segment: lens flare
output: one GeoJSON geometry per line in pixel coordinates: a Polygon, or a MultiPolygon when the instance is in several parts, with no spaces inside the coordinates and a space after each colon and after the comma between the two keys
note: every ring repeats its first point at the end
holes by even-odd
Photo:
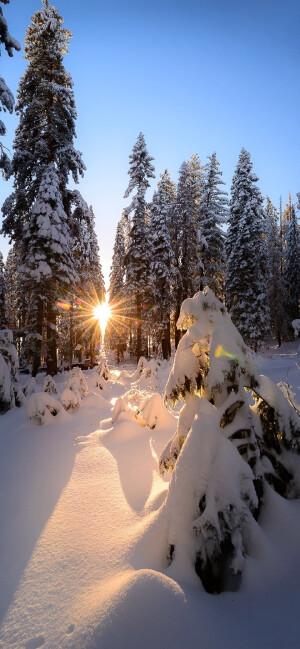
{"type": "Polygon", "coordinates": [[[215,357],[218,358],[222,356],[225,356],[231,358],[236,358],[236,355],[228,352],[224,349],[222,345],[218,345],[215,351],[215,357]]]}
{"type": "Polygon", "coordinates": [[[70,304],[61,302],[57,302],[56,305],[58,308],[66,310],[70,310],[71,308],[70,304]]]}

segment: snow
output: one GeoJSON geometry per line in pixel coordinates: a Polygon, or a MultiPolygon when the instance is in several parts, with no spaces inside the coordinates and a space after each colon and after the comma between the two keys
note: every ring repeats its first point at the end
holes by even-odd
{"type": "MultiPolygon", "coordinates": [[[[77,412],[65,412],[60,402],[69,373],[55,378],[58,395],[54,396],[63,411],[57,416],[50,415],[42,427],[29,421],[25,406],[11,409],[0,418],[0,571],[1,649],[137,649],[159,649],[166,646],[176,649],[217,649],[221,647],[233,649],[295,649],[299,646],[300,501],[283,499],[269,487],[266,492],[267,506],[261,514],[260,525],[253,525],[249,531],[243,580],[239,591],[213,596],[205,592],[189,561],[189,543],[183,543],[186,527],[172,517],[168,477],[159,475],[158,458],[176,428],[176,414],[165,411],[160,396],[171,365],[158,367],[159,390],[149,387],[141,392],[132,384],[138,381],[134,366],[110,368],[110,379],[103,390],[96,386],[92,369],[84,372],[83,397],[77,412]],[[177,556],[168,566],[168,529],[170,535],[176,535],[177,556]]],[[[295,341],[266,351],[257,358],[260,373],[278,383],[282,380],[288,382],[299,404],[299,345],[295,341]]],[[[209,437],[208,412],[215,408],[207,402],[203,406],[202,435],[209,437]]],[[[44,376],[38,377],[34,397],[39,402],[52,396],[42,391],[44,376]]],[[[195,516],[188,498],[188,508],[181,502],[181,516],[195,516]]],[[[226,446],[242,462],[233,445],[223,438],[224,450],[226,446]]],[[[213,434],[205,453],[213,456],[213,434]]],[[[199,489],[196,471],[191,489],[199,489]]],[[[220,498],[225,496],[219,474],[220,498]]],[[[180,458],[173,474],[180,469],[180,458]]],[[[232,484],[239,477],[233,473],[232,484]]]]}

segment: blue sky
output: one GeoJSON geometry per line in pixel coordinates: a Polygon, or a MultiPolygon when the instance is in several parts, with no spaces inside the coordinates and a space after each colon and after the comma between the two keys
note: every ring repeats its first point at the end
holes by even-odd
{"type": "MultiPolygon", "coordinates": [[[[299,159],[300,155],[299,116],[300,95],[299,84],[299,32],[300,2],[295,0],[280,2],[276,0],[138,0],[57,0],[56,5],[64,19],[64,24],[74,35],[64,63],[73,78],[78,117],[76,147],[82,152],[87,169],[79,188],[86,201],[94,207],[103,268],[107,279],[117,223],[124,206],[129,203],[122,198],[128,182],[128,157],[139,132],[144,133],[149,153],[153,156],[156,173],[153,189],[163,169],[168,168],[173,179],[177,182],[179,165],[194,153],[198,153],[203,164],[212,152],[216,150],[228,192],[242,146],[250,152],[261,191],[278,206],[280,194],[285,204],[289,190],[294,200],[300,188],[299,159]]],[[[22,44],[31,15],[41,6],[40,0],[12,0],[3,9],[10,31],[22,44]]],[[[2,51],[1,73],[14,93],[26,65],[21,53],[15,53],[13,60],[2,51]]],[[[11,149],[17,117],[5,115],[8,132],[4,142],[11,149]]],[[[0,203],[11,192],[11,184],[0,180],[0,203]]],[[[0,236],[0,249],[6,255],[9,241],[0,236]]]]}

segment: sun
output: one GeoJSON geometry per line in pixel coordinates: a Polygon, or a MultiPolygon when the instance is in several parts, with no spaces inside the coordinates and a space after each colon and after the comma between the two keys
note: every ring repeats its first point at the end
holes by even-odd
{"type": "Polygon", "coordinates": [[[94,308],[94,316],[99,322],[100,328],[102,333],[102,337],[104,338],[105,328],[106,330],[107,323],[111,316],[111,309],[107,301],[100,303],[96,306],[94,308]]]}

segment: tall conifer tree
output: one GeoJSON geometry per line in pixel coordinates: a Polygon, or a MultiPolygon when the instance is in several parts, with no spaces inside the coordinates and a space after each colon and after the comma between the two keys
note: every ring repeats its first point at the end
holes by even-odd
{"type": "Polygon", "coordinates": [[[261,194],[256,184],[258,179],[252,171],[252,164],[249,153],[244,149],[242,149],[232,182],[227,247],[226,302],[233,321],[246,341],[256,349],[259,341],[263,340],[269,329],[269,311],[266,292],[267,277],[266,254],[266,244],[264,238],[265,226],[265,217],[262,205],[263,201],[261,194]]]}
{"type": "Polygon", "coordinates": [[[290,322],[299,318],[300,292],[300,234],[295,207],[290,201],[290,209],[286,211],[285,230],[284,268],[283,277],[286,293],[286,308],[290,322]]]}
{"type": "Polygon", "coordinates": [[[266,197],[266,206],[265,210],[266,218],[266,234],[267,252],[268,270],[267,289],[268,301],[270,312],[270,324],[273,335],[277,337],[279,346],[281,345],[282,337],[287,337],[287,319],[284,307],[285,303],[285,289],[281,271],[282,267],[282,244],[280,234],[280,229],[277,211],[268,197],[266,197]]]}
{"type": "Polygon", "coordinates": [[[109,299],[114,316],[113,322],[109,322],[108,328],[110,339],[110,344],[112,348],[116,350],[117,362],[119,362],[125,346],[127,322],[126,316],[127,312],[127,308],[125,296],[125,267],[126,245],[126,233],[128,225],[128,220],[127,215],[123,214],[117,226],[110,272],[109,299]]]}
{"type": "Polygon", "coordinates": [[[151,206],[150,213],[150,222],[149,226],[152,255],[151,262],[151,276],[153,280],[150,290],[151,295],[150,299],[151,309],[150,313],[151,327],[162,347],[162,354],[165,359],[169,358],[171,354],[170,329],[170,317],[173,305],[172,289],[174,285],[174,268],[175,262],[171,239],[169,223],[170,217],[170,209],[175,199],[176,193],[176,186],[171,180],[169,173],[167,170],[161,175],[151,206]]]}
{"type": "MultiPolygon", "coordinates": [[[[198,251],[198,216],[197,203],[195,199],[198,191],[198,187],[195,189],[194,175],[188,162],[183,162],[180,168],[178,181],[176,198],[171,213],[171,236],[174,255],[176,262],[174,276],[175,281],[173,294],[174,300],[174,306],[175,324],[179,316],[182,301],[188,297],[191,297],[195,291],[195,278],[197,273],[198,251]]],[[[175,326],[175,345],[177,347],[181,334],[175,326]]]]}
{"type": "Polygon", "coordinates": [[[222,191],[218,186],[226,184],[221,179],[222,172],[219,169],[219,163],[216,157],[216,152],[209,157],[209,162],[206,168],[206,174],[205,181],[199,207],[199,231],[200,253],[201,269],[200,267],[198,290],[203,290],[204,286],[209,286],[214,292],[218,299],[223,299],[224,293],[225,269],[225,234],[221,227],[226,221],[228,214],[228,205],[227,192],[222,191]]]}
{"type": "Polygon", "coordinates": [[[34,350],[33,357],[33,375],[37,370],[40,362],[41,344],[43,333],[43,315],[47,314],[46,328],[47,332],[47,368],[48,374],[55,374],[57,370],[56,345],[56,319],[57,311],[56,302],[60,296],[59,292],[62,286],[68,288],[74,284],[77,277],[70,251],[70,237],[66,214],[63,208],[58,175],[53,162],[44,171],[36,200],[29,214],[28,222],[23,225],[23,244],[21,248],[21,266],[19,270],[24,279],[27,294],[30,298],[27,329],[30,333],[28,344],[34,350]]]}
{"type": "Polygon", "coordinates": [[[9,250],[5,266],[6,290],[7,315],[8,319],[8,324],[10,329],[16,330],[21,328],[20,318],[22,313],[22,296],[24,296],[24,290],[20,283],[20,276],[18,270],[20,264],[20,260],[17,248],[14,244],[9,250]]]}
{"type": "MultiPolygon", "coordinates": [[[[33,15],[31,23],[26,32],[25,45],[25,57],[28,63],[25,73],[19,84],[17,110],[20,116],[20,120],[16,133],[12,166],[14,177],[14,192],[5,203],[3,207],[4,217],[3,232],[9,235],[21,251],[22,265],[24,270],[27,266],[31,271],[30,294],[26,303],[32,302],[34,306],[36,328],[34,333],[36,340],[33,372],[35,373],[40,361],[41,347],[38,343],[45,320],[51,333],[49,344],[52,371],[56,370],[55,333],[55,322],[56,318],[55,305],[48,295],[41,295],[39,278],[41,274],[37,273],[35,282],[31,257],[32,249],[26,233],[32,229],[36,216],[36,206],[42,202],[50,204],[53,197],[39,196],[40,189],[45,186],[45,174],[55,174],[57,180],[54,200],[60,214],[62,209],[69,219],[67,184],[70,172],[77,183],[79,175],[83,175],[84,166],[79,152],[74,149],[76,111],[71,78],[63,65],[63,55],[67,52],[71,33],[61,26],[63,21],[56,8],[49,4],[48,0],[42,0],[44,6],[33,15]]],[[[45,263],[50,268],[48,279],[56,275],[56,261],[53,262],[52,245],[48,251],[44,245],[45,263]]],[[[61,284],[68,283],[74,271],[70,255],[67,276],[60,275],[61,284]]],[[[68,237],[64,225],[57,225],[57,231],[64,230],[64,236],[68,237]]],[[[38,264],[40,260],[37,255],[34,263],[38,264]]],[[[51,295],[55,298],[56,290],[51,295]]]]}
{"type": "Polygon", "coordinates": [[[125,260],[126,274],[126,291],[129,299],[131,299],[133,306],[132,314],[136,322],[136,341],[135,350],[137,358],[141,357],[142,349],[142,333],[143,305],[147,301],[149,286],[150,251],[147,245],[148,235],[148,231],[146,222],[147,212],[147,206],[145,195],[148,188],[150,186],[149,179],[154,177],[154,168],[151,162],[154,159],[148,153],[144,137],[141,132],[130,156],[130,167],[128,173],[130,177],[130,181],[124,196],[126,199],[135,188],[136,192],[130,205],[126,210],[127,217],[132,214],[128,245],[128,249],[125,260]]]}
{"type": "Polygon", "coordinates": [[[123,215],[118,223],[116,233],[113,251],[112,262],[110,272],[109,301],[112,302],[118,302],[123,299],[125,267],[125,257],[126,253],[125,244],[125,233],[124,228],[126,217],[123,215]]]}

